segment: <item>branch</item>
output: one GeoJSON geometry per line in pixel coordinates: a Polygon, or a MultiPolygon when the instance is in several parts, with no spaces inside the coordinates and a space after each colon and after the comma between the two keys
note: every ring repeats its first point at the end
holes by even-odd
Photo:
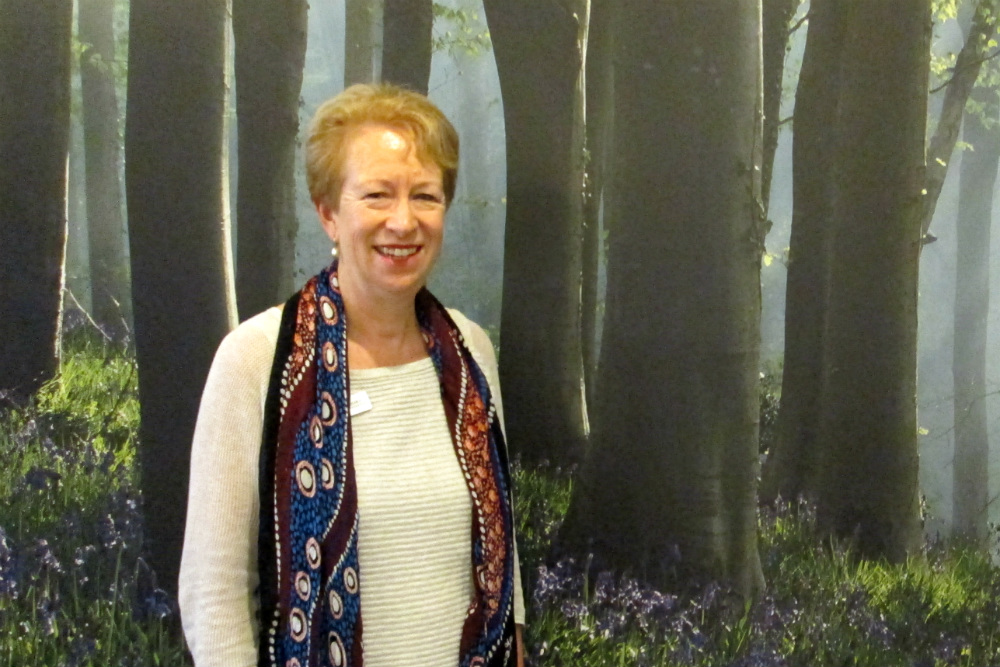
{"type": "Polygon", "coordinates": [[[802,25],[808,21],[811,13],[811,11],[805,14],[789,28],[788,33],[790,35],[794,34],[802,25]]]}
{"type": "Polygon", "coordinates": [[[966,104],[984,61],[980,50],[982,42],[996,30],[996,14],[1000,0],[980,0],[977,5],[974,20],[964,44],[956,59],[953,75],[947,85],[938,124],[927,151],[923,207],[921,223],[922,235],[927,235],[959,133],[966,104]]]}
{"type": "MultiPolygon", "coordinates": [[[[951,84],[951,83],[960,72],[957,66],[948,69],[952,72],[952,76],[947,80],[938,86],[930,90],[928,94],[936,94],[951,84]]],[[[998,49],[988,56],[965,64],[963,68],[975,66],[980,66],[986,62],[1000,56],[1000,49],[998,49]]]]}

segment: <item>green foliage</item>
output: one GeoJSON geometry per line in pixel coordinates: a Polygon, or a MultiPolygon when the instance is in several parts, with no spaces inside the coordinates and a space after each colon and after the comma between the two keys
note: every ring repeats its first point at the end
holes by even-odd
{"type": "Polygon", "coordinates": [[[142,523],[134,445],[139,421],[135,360],[122,349],[103,345],[97,338],[78,329],[68,334],[60,375],[42,388],[31,405],[0,413],[0,457],[5,462],[0,474],[0,635],[0,665],[32,666],[187,665],[182,644],[176,637],[176,606],[157,586],[155,576],[141,557],[142,523]]]}
{"type": "Polygon", "coordinates": [[[432,44],[432,51],[447,53],[452,56],[463,54],[471,56],[477,56],[487,52],[492,48],[490,33],[476,12],[463,9],[454,9],[440,3],[433,3],[434,25],[432,44]]]}

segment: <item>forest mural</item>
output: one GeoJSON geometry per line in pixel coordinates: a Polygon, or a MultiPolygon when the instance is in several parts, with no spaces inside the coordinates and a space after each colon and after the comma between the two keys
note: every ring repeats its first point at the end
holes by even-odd
{"type": "Polygon", "coordinates": [[[176,599],[192,434],[202,388],[217,345],[239,322],[281,302],[331,259],[304,184],[302,133],[318,104],[354,82],[390,81],[427,94],[456,125],[463,145],[458,185],[431,290],[486,328],[498,352],[522,573],[528,605],[526,665],[1000,665],[1000,458],[1000,363],[992,223],[1000,147],[998,0],[730,0],[285,0],[0,0],[0,638],[0,665],[191,665],[181,636],[176,599]]]}

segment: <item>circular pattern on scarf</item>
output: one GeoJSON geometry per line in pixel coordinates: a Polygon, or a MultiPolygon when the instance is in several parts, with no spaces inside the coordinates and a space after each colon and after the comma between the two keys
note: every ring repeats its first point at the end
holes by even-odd
{"type": "Polygon", "coordinates": [[[348,593],[355,594],[358,592],[359,588],[357,572],[351,566],[344,569],[343,579],[344,585],[348,593]]]}
{"type": "Polygon", "coordinates": [[[318,415],[314,415],[310,422],[309,432],[310,438],[315,446],[318,448],[322,448],[323,444],[323,427],[321,419],[318,415]]]}
{"type": "Polygon", "coordinates": [[[433,349],[434,345],[434,340],[429,334],[425,332],[421,332],[422,337],[424,341],[426,348],[429,350],[433,349]]]}
{"type": "Polygon", "coordinates": [[[325,367],[328,372],[336,372],[338,365],[338,358],[337,351],[334,345],[331,341],[328,341],[322,345],[322,357],[325,367]]]}
{"type": "Polygon", "coordinates": [[[305,614],[300,608],[293,608],[290,615],[289,622],[289,629],[292,639],[297,642],[303,641],[307,633],[307,624],[305,614]]]}
{"type": "Polygon", "coordinates": [[[329,656],[331,664],[336,667],[340,667],[344,664],[345,658],[345,650],[342,642],[339,636],[336,632],[331,632],[329,635],[329,656]]]}
{"type": "Polygon", "coordinates": [[[290,658],[286,663],[285,667],[301,667],[299,660],[296,658],[290,658]]]}
{"type": "Polygon", "coordinates": [[[320,474],[321,484],[323,488],[329,490],[334,487],[335,475],[334,468],[331,462],[327,458],[322,458],[320,464],[320,474]]]}
{"type": "Polygon", "coordinates": [[[305,554],[309,565],[312,569],[316,569],[319,567],[321,560],[321,551],[320,546],[315,537],[310,537],[305,546],[305,554]]]}
{"type": "Polygon", "coordinates": [[[334,291],[339,293],[339,277],[335,272],[330,274],[329,282],[330,286],[334,291]]]}
{"type": "Polygon", "coordinates": [[[296,574],[295,583],[296,592],[303,601],[308,601],[311,591],[311,580],[308,574],[302,571],[301,571],[296,574]]]}
{"type": "Polygon", "coordinates": [[[296,478],[300,492],[308,498],[314,497],[316,493],[316,478],[315,471],[311,463],[307,461],[300,461],[296,467],[296,478]]]}
{"type": "Polygon", "coordinates": [[[342,600],[337,592],[332,589],[329,593],[328,600],[331,613],[335,619],[339,619],[343,616],[344,608],[342,600]]]}
{"type": "Polygon", "coordinates": [[[327,324],[332,326],[336,324],[339,318],[337,310],[332,301],[329,297],[323,296],[320,299],[320,310],[327,324]]]}
{"type": "Polygon", "coordinates": [[[485,664],[485,661],[482,656],[475,656],[469,663],[470,667],[478,667],[485,664]]]}
{"type": "Polygon", "coordinates": [[[323,424],[328,426],[333,425],[337,418],[337,409],[333,397],[327,392],[322,392],[320,400],[320,418],[323,424]]]}

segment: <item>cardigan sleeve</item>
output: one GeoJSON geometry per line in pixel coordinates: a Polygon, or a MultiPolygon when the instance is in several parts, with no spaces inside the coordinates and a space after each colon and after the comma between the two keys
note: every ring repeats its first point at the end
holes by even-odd
{"type": "MultiPolygon", "coordinates": [[[[486,376],[496,408],[502,430],[506,436],[504,425],[503,410],[496,355],[490,338],[482,328],[459,311],[449,308],[449,313],[459,328],[470,350],[486,376]]],[[[525,625],[525,607],[523,589],[520,572],[520,564],[515,534],[514,547],[515,566],[514,577],[514,619],[517,624],[525,625]]]]}
{"type": "Polygon", "coordinates": [[[263,408],[275,343],[279,310],[272,309],[242,324],[224,339],[216,354],[204,388],[192,445],[187,517],[179,582],[179,600],[183,629],[190,650],[198,667],[250,667],[257,664],[256,588],[258,584],[256,557],[259,506],[257,469],[262,428],[263,408]]]}

